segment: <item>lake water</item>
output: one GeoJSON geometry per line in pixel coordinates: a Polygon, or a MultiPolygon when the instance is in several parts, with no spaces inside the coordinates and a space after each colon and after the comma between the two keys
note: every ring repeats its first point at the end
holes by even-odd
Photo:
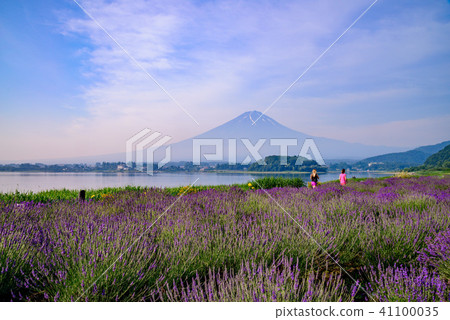
{"type": "MultiPolygon", "coordinates": [[[[198,178],[196,185],[211,185],[245,183],[249,181],[253,178],[261,177],[267,175],[275,175],[280,176],[279,174],[258,174],[236,173],[157,173],[152,176],[142,173],[131,174],[125,173],[36,173],[0,172],[0,192],[27,191],[39,191],[53,189],[94,189],[106,187],[141,186],[154,186],[159,187],[188,185],[194,182],[198,178]]],[[[348,172],[346,177],[381,177],[390,175],[385,173],[359,172],[348,172]]],[[[324,174],[320,174],[320,181],[323,182],[338,179],[339,173],[328,173],[324,174]]],[[[300,176],[304,181],[309,181],[309,174],[300,174],[300,176]]],[[[289,174],[282,174],[281,176],[294,177],[299,175],[289,174]]]]}

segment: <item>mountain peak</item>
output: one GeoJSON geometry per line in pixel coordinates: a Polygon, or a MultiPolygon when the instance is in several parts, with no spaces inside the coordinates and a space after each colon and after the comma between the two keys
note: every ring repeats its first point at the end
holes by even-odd
{"type": "Polygon", "coordinates": [[[251,114],[254,115],[258,115],[258,116],[263,114],[263,113],[257,110],[252,110],[250,111],[245,112],[241,115],[247,115],[251,114]]]}
{"type": "Polygon", "coordinates": [[[278,124],[275,120],[259,111],[255,110],[251,110],[253,111],[248,111],[243,113],[231,121],[236,121],[241,122],[245,121],[252,125],[255,125],[259,123],[259,122],[268,124],[277,126],[278,124]]]}
{"type": "Polygon", "coordinates": [[[263,116],[263,113],[259,111],[255,110],[251,110],[253,111],[249,111],[245,112],[236,118],[246,118],[248,117],[249,119],[254,121],[260,117],[263,116]]]}

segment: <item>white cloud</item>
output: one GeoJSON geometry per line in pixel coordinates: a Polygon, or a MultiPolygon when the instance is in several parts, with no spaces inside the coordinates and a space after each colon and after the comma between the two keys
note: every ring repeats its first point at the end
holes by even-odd
{"type": "MultiPolygon", "coordinates": [[[[200,128],[161,91],[97,25],[74,6],[73,11],[60,16],[63,36],[82,40],[90,45],[76,50],[73,55],[85,61],[81,73],[85,75],[86,83],[84,92],[85,110],[71,122],[48,130],[47,143],[42,150],[63,149],[65,154],[98,154],[123,151],[124,141],[145,126],[172,136],[177,141],[204,132],[248,110],[264,110],[330,44],[335,40],[372,1],[248,1],[155,1],[97,0],[81,2],[90,14],[153,76],[200,122],[200,128]],[[72,147],[61,146],[61,138],[72,147]]],[[[450,23],[440,12],[449,12],[448,2],[434,1],[425,6],[420,2],[397,2],[379,1],[269,112],[270,116],[294,129],[317,135],[364,143],[410,146],[419,141],[430,143],[446,135],[442,120],[448,118],[448,106],[450,70],[449,65],[450,44],[447,40],[450,32],[450,23]],[[422,139],[417,134],[416,127],[423,128],[422,139]]]]}
{"type": "MultiPolygon", "coordinates": [[[[214,117],[215,114],[232,115],[254,107],[272,99],[290,80],[285,71],[296,73],[291,66],[296,64],[302,67],[318,53],[317,41],[332,34],[333,28],[340,25],[349,16],[360,10],[362,3],[350,2],[342,6],[330,1],[319,3],[290,1],[280,6],[270,2],[213,2],[195,6],[187,1],[180,5],[176,2],[159,2],[137,1],[130,4],[124,1],[106,2],[82,2],[89,13],[135,58],[202,123],[202,128],[196,128],[187,116],[178,126],[192,134],[198,133],[222,122],[224,117],[214,117]],[[339,8],[339,14],[332,13],[339,8]]],[[[86,35],[95,46],[89,59],[93,72],[97,73],[100,80],[87,88],[86,97],[89,113],[95,118],[92,122],[97,127],[99,122],[106,122],[111,114],[124,117],[142,119],[143,114],[151,112],[154,121],[148,124],[164,124],[164,130],[170,128],[168,113],[181,112],[141,70],[90,20],[77,18],[67,21],[67,31],[86,35]]],[[[185,138],[186,134],[175,129],[174,135],[185,138]]]]}

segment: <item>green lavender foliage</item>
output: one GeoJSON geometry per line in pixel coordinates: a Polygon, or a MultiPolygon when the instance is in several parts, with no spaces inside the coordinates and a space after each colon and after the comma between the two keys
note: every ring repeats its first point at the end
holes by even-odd
{"type": "Polygon", "coordinates": [[[252,189],[252,185],[201,187],[192,191],[180,188],[137,188],[89,190],[86,201],[78,200],[76,192],[67,190],[30,194],[4,194],[0,196],[0,300],[7,301],[302,301],[449,301],[448,273],[450,224],[450,177],[391,178],[380,180],[350,181],[344,188],[335,182],[324,184],[315,189],[265,184],[268,189],[252,189]]]}

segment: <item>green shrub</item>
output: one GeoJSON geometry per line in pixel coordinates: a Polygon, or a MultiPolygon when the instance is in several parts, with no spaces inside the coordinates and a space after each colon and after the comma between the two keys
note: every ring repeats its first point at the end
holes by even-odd
{"type": "Polygon", "coordinates": [[[255,179],[256,180],[249,182],[257,189],[268,189],[278,187],[294,187],[298,188],[306,186],[305,185],[303,181],[300,177],[294,178],[288,178],[277,176],[266,176],[266,177],[255,179]]]}

